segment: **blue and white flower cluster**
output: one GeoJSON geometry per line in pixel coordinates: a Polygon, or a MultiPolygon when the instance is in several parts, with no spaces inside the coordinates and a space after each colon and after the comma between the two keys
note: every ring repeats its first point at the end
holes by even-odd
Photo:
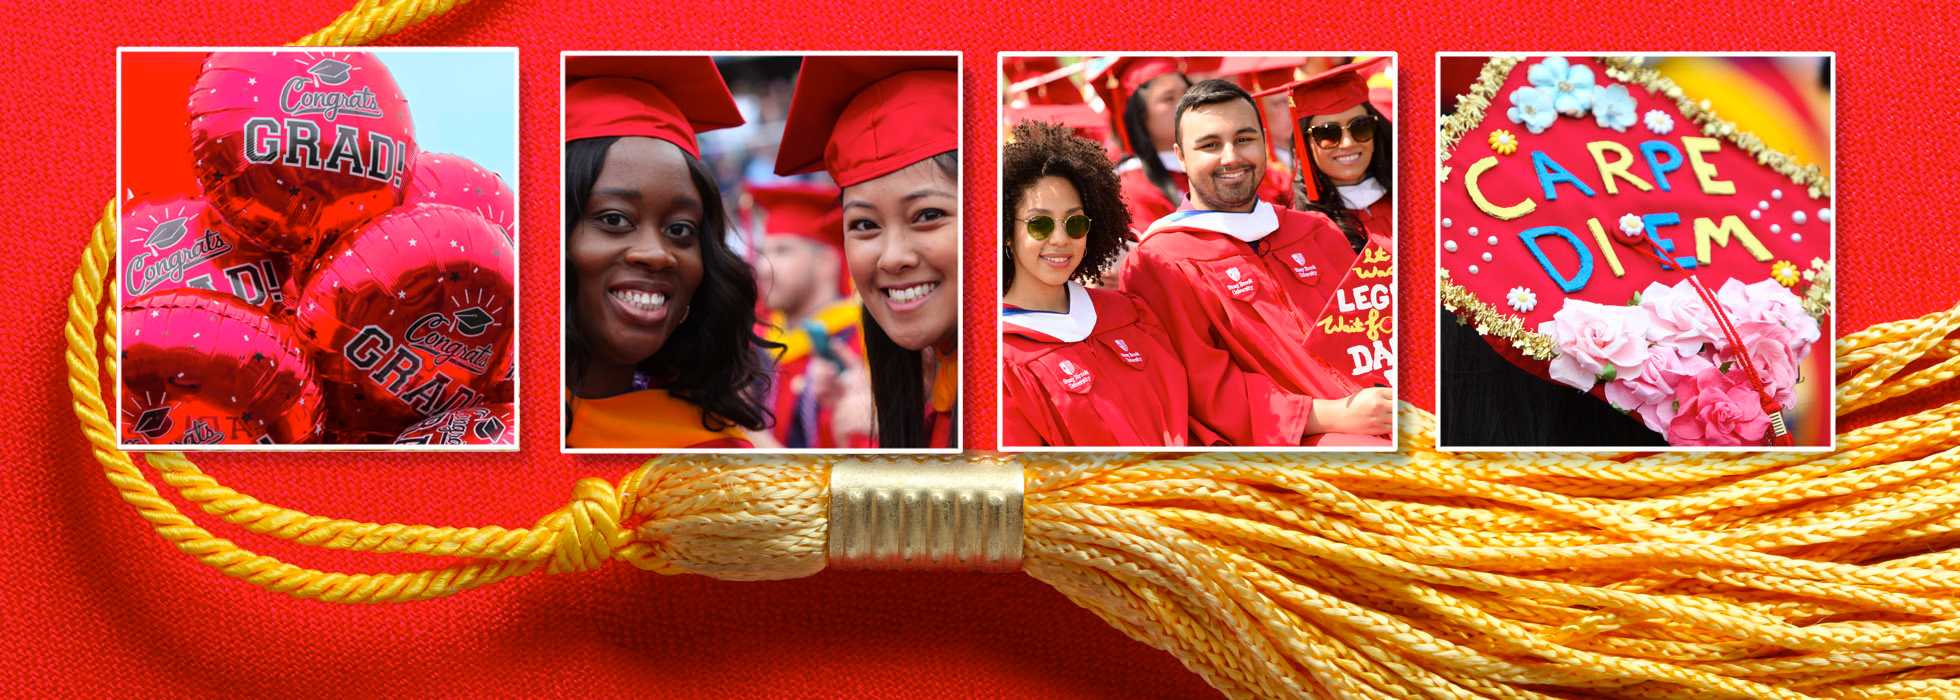
{"type": "Polygon", "coordinates": [[[1517,88],[1508,96],[1512,106],[1506,114],[1515,123],[1522,124],[1533,134],[1541,133],[1555,122],[1558,114],[1583,119],[1589,112],[1601,127],[1623,132],[1638,121],[1636,103],[1625,85],[1614,84],[1602,88],[1596,85],[1593,71],[1586,65],[1574,65],[1565,58],[1556,56],[1546,58],[1528,68],[1527,76],[1530,86],[1517,88]]]}

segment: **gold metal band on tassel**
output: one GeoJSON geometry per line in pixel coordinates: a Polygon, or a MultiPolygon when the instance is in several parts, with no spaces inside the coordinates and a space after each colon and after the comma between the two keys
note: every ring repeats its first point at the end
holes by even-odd
{"type": "Polygon", "coordinates": [[[1024,488],[1022,467],[1011,461],[987,457],[953,460],[922,460],[890,457],[845,459],[831,466],[828,535],[828,566],[843,569],[968,570],[999,572],[1019,571],[1022,554],[1022,501],[1024,488]]]}

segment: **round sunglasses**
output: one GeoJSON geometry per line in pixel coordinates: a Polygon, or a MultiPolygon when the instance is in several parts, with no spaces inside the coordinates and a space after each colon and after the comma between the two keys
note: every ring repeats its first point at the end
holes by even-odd
{"type": "Polygon", "coordinates": [[[1370,143],[1376,135],[1377,119],[1374,115],[1363,115],[1350,121],[1345,125],[1330,122],[1312,126],[1307,128],[1308,134],[1317,145],[1323,148],[1334,148],[1342,142],[1342,135],[1344,131],[1357,143],[1370,143]]]}
{"type": "MultiPolygon", "coordinates": [[[[1024,219],[1017,219],[1025,224],[1030,238],[1039,241],[1047,240],[1056,230],[1056,221],[1052,216],[1040,215],[1024,219]]],[[[1062,223],[1063,230],[1071,238],[1080,239],[1086,236],[1090,229],[1092,220],[1084,214],[1076,214],[1068,217],[1062,223]]]]}

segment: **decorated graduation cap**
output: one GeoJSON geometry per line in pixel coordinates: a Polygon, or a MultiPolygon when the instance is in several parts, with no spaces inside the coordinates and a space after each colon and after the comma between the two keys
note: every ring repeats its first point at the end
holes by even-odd
{"type": "Polygon", "coordinates": [[[1184,60],[1172,57],[1132,56],[1118,56],[1089,76],[1088,81],[1103,103],[1114,139],[1121,150],[1129,150],[1124,135],[1125,106],[1131,95],[1154,79],[1168,75],[1184,73],[1189,68],[1184,60]]]}
{"type": "MultiPolygon", "coordinates": [[[[1311,146],[1304,128],[1312,116],[1338,113],[1369,102],[1371,96],[1369,71],[1386,67],[1388,57],[1376,57],[1347,64],[1288,83],[1269,87],[1254,93],[1255,99],[1282,93],[1286,94],[1294,130],[1294,148],[1301,153],[1300,159],[1303,164],[1311,160],[1304,155],[1311,146]]],[[[1318,198],[1318,189],[1312,177],[1302,179],[1309,200],[1318,198]]]]}
{"type": "Polygon", "coordinates": [[[1832,184],[1819,167],[1799,164],[1757,136],[1737,128],[1657,72],[1622,58],[1491,58],[1441,127],[1440,214],[1443,305],[1511,361],[1545,378],[1597,395],[1677,445],[1788,445],[1797,420],[1804,443],[1829,445],[1832,292],[1832,184]]]}
{"type": "Polygon", "coordinates": [[[698,159],[697,133],[741,125],[745,122],[712,58],[707,56],[571,56],[566,59],[567,85],[565,92],[565,140],[604,137],[639,136],[665,140],[678,146],[698,159]]]}
{"type": "Polygon", "coordinates": [[[793,183],[747,186],[746,191],[765,212],[763,234],[795,236],[833,247],[840,247],[842,239],[841,215],[834,218],[834,225],[826,226],[826,221],[836,207],[839,191],[836,187],[797,182],[793,183]]]}
{"type": "Polygon", "coordinates": [[[958,149],[959,91],[956,55],[881,56],[813,56],[803,59],[775,168],[778,176],[827,171],[839,186],[847,187],[880,177],[941,153],[958,149]]]}

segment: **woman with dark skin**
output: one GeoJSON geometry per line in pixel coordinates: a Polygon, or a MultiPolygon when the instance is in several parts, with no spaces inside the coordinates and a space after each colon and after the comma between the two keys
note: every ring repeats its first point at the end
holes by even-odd
{"type": "Polygon", "coordinates": [[[757,293],[752,269],[728,248],[720,193],[698,154],[694,133],[742,122],[710,58],[704,57],[569,58],[566,124],[567,447],[576,448],[718,449],[750,447],[740,429],[761,430],[772,420],[761,399],[765,342],[753,332],[757,293]]]}
{"type": "Polygon", "coordinates": [[[1189,421],[1187,377],[1164,332],[1144,305],[1125,293],[1084,287],[1118,260],[1129,221],[1119,183],[1103,148],[1062,126],[1030,121],[1016,126],[1002,153],[1003,203],[1002,392],[1002,445],[1006,447],[1061,446],[1182,446],[1188,444],[1189,421]]]}

